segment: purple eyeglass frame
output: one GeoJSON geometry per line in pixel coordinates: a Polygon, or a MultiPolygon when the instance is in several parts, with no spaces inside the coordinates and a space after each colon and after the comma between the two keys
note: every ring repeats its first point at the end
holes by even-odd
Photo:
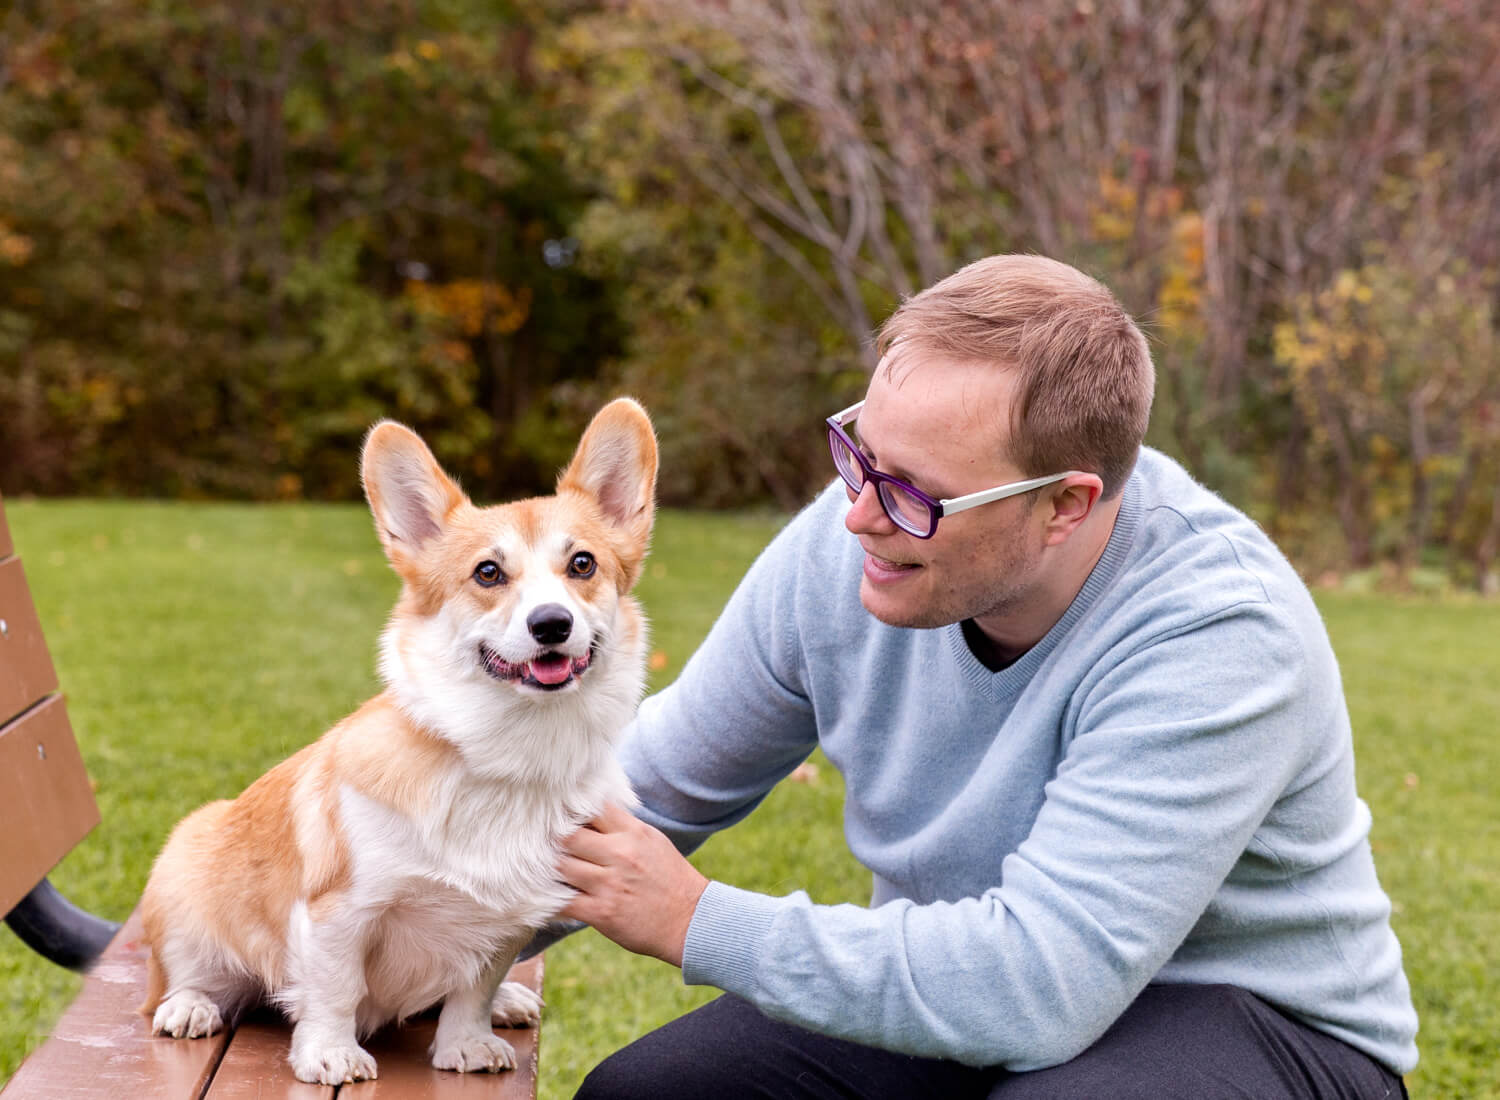
{"type": "Polygon", "coordinates": [[[930,539],[935,535],[939,519],[973,507],[1025,493],[1074,475],[1079,471],[1070,471],[1016,482],[950,499],[935,498],[906,482],[874,469],[869,463],[861,449],[845,430],[844,425],[854,418],[865,402],[861,401],[826,419],[829,446],[835,467],[848,488],[856,494],[862,491],[863,484],[855,485],[839,461],[839,447],[845,448],[860,466],[864,482],[873,482],[881,508],[894,525],[917,538],[930,539]],[[927,507],[929,523],[925,531],[912,525],[887,499],[887,485],[895,487],[927,507]]]}

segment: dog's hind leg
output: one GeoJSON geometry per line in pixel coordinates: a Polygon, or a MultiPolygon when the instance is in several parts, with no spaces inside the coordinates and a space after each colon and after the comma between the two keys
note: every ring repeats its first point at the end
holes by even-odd
{"type": "Polygon", "coordinates": [[[199,1038],[213,1035],[222,1030],[256,994],[253,981],[229,963],[217,945],[204,943],[191,944],[172,937],[151,949],[165,990],[152,1015],[152,1034],[170,1035],[175,1038],[199,1038]]]}

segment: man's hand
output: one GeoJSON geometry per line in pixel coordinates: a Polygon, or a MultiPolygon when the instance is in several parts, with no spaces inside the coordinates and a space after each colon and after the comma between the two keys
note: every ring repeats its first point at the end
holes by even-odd
{"type": "Polygon", "coordinates": [[[639,820],[619,805],[609,804],[599,816],[564,840],[558,867],[561,879],[579,893],[559,915],[586,922],[612,941],[636,953],[650,955],[680,968],[687,929],[708,880],[689,863],[663,833],[639,820]]]}

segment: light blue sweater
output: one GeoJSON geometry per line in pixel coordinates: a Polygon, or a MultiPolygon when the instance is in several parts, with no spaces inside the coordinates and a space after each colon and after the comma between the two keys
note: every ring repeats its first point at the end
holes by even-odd
{"type": "Polygon", "coordinates": [[[684,980],[740,994],[770,1015],[822,1032],[898,1051],[1027,1071],[1071,1059],[1098,1038],[1149,982],[1233,983],[1405,1074],[1416,1064],[1416,1015],[1367,841],[1371,814],[1356,794],[1350,726],[1331,644],[1305,586],[1261,531],[1162,455],[1145,450],[1127,486],[1112,539],[1080,594],[1044,639],[1013,665],[993,674],[971,654],[958,625],[927,630],[886,627],[860,606],[861,548],[841,524],[848,500],[837,483],[802,512],[760,557],[677,682],[645,702],[621,749],[643,807],[639,814],[688,850],[746,814],[817,745],[846,778],[845,834],[854,856],[875,875],[872,907],[814,905],[803,892],[776,899],[713,882],[699,904],[685,943],[684,980]]]}

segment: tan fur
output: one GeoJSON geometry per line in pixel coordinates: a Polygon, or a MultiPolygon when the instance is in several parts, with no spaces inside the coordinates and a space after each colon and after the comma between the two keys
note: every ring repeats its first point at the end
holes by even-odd
{"type": "MultiPolygon", "coordinates": [[[[299,1077],[335,1084],[374,1075],[374,1064],[351,1036],[444,995],[472,1004],[539,923],[565,900],[553,874],[558,839],[611,801],[633,798],[608,747],[642,691],[645,621],[628,593],[639,574],[652,524],[656,450],[648,419],[635,403],[621,400],[602,409],[559,482],[559,495],[481,509],[469,502],[412,432],[388,423],[373,429],[364,449],[364,481],[381,543],[404,585],[384,638],[382,665],[388,688],[230,801],[207,804],[177,824],[156,863],[142,901],[146,938],[153,948],[144,1013],[172,1035],[210,1034],[252,1000],[269,997],[298,1020],[291,1059],[299,1077]],[[528,611],[564,604],[576,614],[566,650],[530,641],[528,611]],[[359,1005],[334,1012],[348,968],[319,971],[321,934],[333,950],[350,948],[359,1005]],[[476,581],[477,564],[498,561],[505,581],[488,587],[476,581]],[[580,550],[594,555],[593,575],[577,576],[569,566],[580,550]],[[569,672],[533,672],[543,660],[566,663],[569,672]],[[555,692],[530,676],[553,676],[555,692]]],[[[445,1007],[433,1060],[446,1068],[505,1068],[504,1043],[445,1007]]]]}

